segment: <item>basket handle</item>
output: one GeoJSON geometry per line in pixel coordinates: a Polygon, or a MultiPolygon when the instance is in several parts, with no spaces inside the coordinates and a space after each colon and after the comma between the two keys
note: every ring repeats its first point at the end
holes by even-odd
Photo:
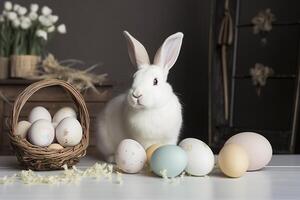
{"type": "Polygon", "coordinates": [[[29,86],[19,94],[15,101],[12,112],[11,119],[11,129],[10,133],[12,137],[15,130],[16,125],[17,125],[20,113],[23,107],[30,97],[39,90],[46,87],[55,86],[60,86],[66,90],[70,94],[76,105],[78,109],[80,121],[82,127],[84,131],[82,132],[86,134],[85,136],[87,140],[87,146],[89,142],[89,126],[90,122],[88,110],[83,97],[81,94],[75,87],[68,83],[68,82],[56,79],[44,79],[46,80],[39,81],[34,83],[29,86]]]}

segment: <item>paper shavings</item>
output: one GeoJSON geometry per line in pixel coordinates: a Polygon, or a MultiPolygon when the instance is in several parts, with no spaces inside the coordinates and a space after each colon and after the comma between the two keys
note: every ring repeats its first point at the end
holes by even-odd
{"type": "MultiPolygon", "coordinates": [[[[19,173],[11,176],[5,176],[0,179],[0,185],[9,184],[16,183],[14,182],[19,181],[24,184],[48,184],[52,185],[57,184],[77,184],[81,182],[85,178],[92,178],[98,181],[103,178],[111,182],[113,177],[112,178],[113,170],[113,165],[105,163],[102,164],[96,163],[94,165],[84,170],[79,169],[74,166],[70,169],[68,169],[67,164],[63,166],[64,171],[58,174],[54,175],[41,175],[31,170],[23,170],[19,173]]],[[[120,172],[116,172],[116,181],[119,185],[123,183],[122,175],[120,172]]]]}
{"type": "Polygon", "coordinates": [[[183,180],[185,176],[185,172],[182,172],[178,177],[174,177],[170,178],[167,176],[167,171],[168,170],[164,169],[160,171],[160,173],[162,177],[165,181],[166,182],[170,184],[180,184],[182,180],[183,180]]]}
{"type": "Polygon", "coordinates": [[[10,184],[14,183],[17,175],[15,174],[9,177],[7,176],[3,176],[5,177],[0,178],[0,185],[3,185],[10,184]]]}

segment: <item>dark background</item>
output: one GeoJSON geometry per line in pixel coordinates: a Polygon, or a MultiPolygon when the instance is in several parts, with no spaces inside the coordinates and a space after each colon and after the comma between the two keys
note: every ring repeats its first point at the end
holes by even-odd
{"type": "MultiPolygon", "coordinates": [[[[37,2],[40,6],[47,5],[60,17],[59,22],[67,25],[67,35],[59,35],[49,42],[48,51],[54,54],[60,60],[72,58],[85,61],[88,66],[98,63],[102,63],[101,67],[95,71],[100,73],[107,72],[114,85],[114,96],[127,89],[131,82],[131,76],[136,69],[130,64],[125,41],[121,31],[127,30],[143,44],[147,49],[151,59],[166,37],[180,30],[185,35],[181,52],[177,62],[169,75],[169,81],[182,102],[184,111],[184,125],[181,137],[195,137],[211,144],[215,142],[218,149],[230,135],[236,132],[248,130],[263,130],[258,132],[264,134],[271,142],[275,149],[281,145],[284,150],[279,152],[287,152],[288,144],[291,139],[290,129],[295,101],[296,78],[298,70],[299,40],[300,32],[299,26],[285,27],[275,26],[269,39],[269,45],[265,48],[259,47],[259,37],[252,34],[251,19],[260,10],[270,8],[274,12],[279,23],[300,22],[300,1],[294,0],[289,1],[279,0],[274,1],[268,0],[259,1],[241,0],[230,0],[232,14],[234,21],[239,18],[237,26],[239,34],[237,47],[228,55],[232,56],[236,50],[237,64],[236,76],[248,76],[249,68],[258,61],[275,68],[276,73],[287,75],[291,74],[295,75],[294,79],[281,81],[271,78],[264,89],[261,97],[257,97],[249,77],[237,80],[234,97],[235,101],[232,120],[235,130],[222,120],[222,93],[220,83],[218,48],[216,44],[216,40],[223,12],[224,0],[128,0],[124,1],[104,0],[35,0],[16,0],[12,2],[25,5],[37,2]],[[276,137],[278,142],[272,142],[276,137]],[[279,131],[274,134],[273,130],[279,131]]],[[[229,75],[232,71],[233,59],[230,57],[229,75]]]]}
{"type": "Polygon", "coordinates": [[[211,117],[209,122],[210,142],[212,148],[216,150],[220,149],[228,138],[234,134],[246,131],[251,131],[259,133],[266,137],[272,145],[274,153],[300,153],[299,120],[299,104],[300,82],[299,76],[300,60],[300,1],[296,0],[285,1],[283,0],[264,0],[260,1],[240,0],[229,0],[229,6],[230,14],[233,21],[233,43],[227,47],[228,76],[230,109],[229,120],[224,119],[223,83],[221,59],[221,47],[217,42],[218,35],[220,30],[221,21],[224,15],[224,5],[226,0],[215,0],[213,5],[212,36],[211,52],[212,52],[210,69],[209,88],[209,95],[210,101],[209,112],[211,117]],[[253,25],[251,21],[260,11],[264,11],[269,8],[276,18],[272,23],[272,29],[268,32],[257,34],[253,34],[253,25]],[[268,77],[266,85],[261,87],[259,96],[250,74],[250,69],[254,67],[257,62],[273,69],[274,74],[268,77]],[[263,37],[266,42],[262,42],[263,37]]]}
{"type": "Polygon", "coordinates": [[[166,0],[153,0],[149,1],[133,0],[120,1],[110,0],[61,0],[57,1],[51,0],[21,0],[12,2],[24,5],[28,5],[35,2],[41,6],[46,5],[53,9],[54,13],[60,16],[59,23],[65,23],[67,27],[67,35],[58,35],[49,42],[48,50],[60,59],[65,59],[74,58],[84,61],[89,65],[101,62],[104,65],[96,71],[109,73],[110,79],[116,83],[114,95],[123,91],[128,88],[131,82],[131,76],[135,69],[131,64],[128,56],[126,44],[121,31],[127,30],[141,42],[146,48],[152,60],[155,53],[162,43],[165,38],[174,33],[180,31],[184,33],[184,37],[182,49],[178,60],[169,76],[169,81],[178,95],[183,105],[184,113],[184,125],[182,137],[192,136],[207,141],[208,133],[208,53],[211,1],[207,0],[198,1],[196,0],[182,1],[166,0]]]}

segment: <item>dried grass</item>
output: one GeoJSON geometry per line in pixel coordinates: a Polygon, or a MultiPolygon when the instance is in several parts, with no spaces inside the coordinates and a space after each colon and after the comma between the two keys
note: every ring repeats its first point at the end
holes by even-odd
{"type": "Polygon", "coordinates": [[[98,93],[98,91],[94,85],[102,85],[107,79],[107,74],[99,74],[89,73],[93,70],[99,65],[94,65],[84,70],[74,69],[73,66],[77,64],[81,64],[83,63],[77,60],[67,60],[59,62],[51,53],[42,61],[42,63],[35,75],[29,77],[27,78],[32,80],[41,79],[56,79],[63,80],[73,85],[77,89],[82,92],[88,89],[92,89],[98,93]]]}

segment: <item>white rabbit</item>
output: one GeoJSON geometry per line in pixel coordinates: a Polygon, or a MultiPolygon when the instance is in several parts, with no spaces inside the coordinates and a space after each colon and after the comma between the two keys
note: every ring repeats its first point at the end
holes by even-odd
{"type": "Polygon", "coordinates": [[[173,92],[171,85],[167,81],[168,72],[175,63],[179,54],[183,38],[183,34],[179,32],[168,37],[156,54],[152,66],[150,63],[147,51],[144,46],[126,31],[123,32],[128,44],[128,50],[131,62],[137,67],[137,71],[133,76],[133,83],[131,87],[127,92],[116,97],[109,102],[100,115],[98,119],[97,147],[108,162],[114,162],[114,153],[119,143],[124,139],[129,138],[137,141],[146,149],[151,145],[156,143],[167,144],[176,144],[179,136],[182,123],[182,116],[181,105],[177,97],[173,92]]]}

